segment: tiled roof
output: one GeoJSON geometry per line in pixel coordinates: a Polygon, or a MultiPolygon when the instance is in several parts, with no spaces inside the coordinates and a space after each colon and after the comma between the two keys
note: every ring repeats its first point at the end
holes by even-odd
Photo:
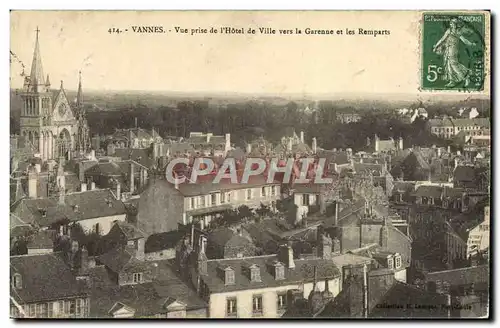
{"type": "Polygon", "coordinates": [[[123,160],[132,160],[140,164],[145,167],[150,168],[155,164],[155,162],[151,155],[152,155],[150,149],[147,148],[143,149],[118,148],[117,148],[115,150],[114,156],[119,157],[123,160]]]}
{"type": "Polygon", "coordinates": [[[111,270],[116,273],[121,272],[126,266],[133,265],[141,265],[145,263],[136,259],[134,251],[125,247],[118,247],[111,250],[104,254],[97,257],[97,260],[111,270]]]}
{"type": "Polygon", "coordinates": [[[125,205],[121,201],[116,199],[110,191],[105,189],[97,189],[88,191],[72,193],[65,195],[65,200],[64,204],[59,204],[58,197],[52,198],[23,199],[12,206],[11,211],[25,221],[30,222],[36,221],[36,223],[42,226],[46,226],[65,219],[72,221],[78,221],[109,216],[122,215],[126,214],[125,205]],[[46,216],[43,215],[42,210],[46,210],[46,216]]]}
{"type": "Polygon", "coordinates": [[[445,281],[449,282],[453,286],[468,285],[474,283],[474,284],[481,283],[488,283],[490,280],[490,272],[489,265],[480,265],[482,266],[471,267],[449,270],[434,272],[430,272],[426,274],[426,280],[435,282],[439,280],[443,282],[445,281]]]}
{"type": "Polygon", "coordinates": [[[56,232],[52,230],[41,230],[32,237],[29,241],[27,245],[28,250],[29,249],[52,249],[54,245],[53,242],[56,232]]]}
{"type": "Polygon", "coordinates": [[[17,302],[22,304],[35,302],[52,301],[71,297],[86,296],[85,286],[76,280],[69,268],[62,259],[59,253],[54,253],[43,255],[32,255],[10,256],[10,268],[11,276],[16,273],[20,273],[22,280],[22,289],[11,289],[11,296],[15,298],[17,302]]]}
{"type": "Polygon", "coordinates": [[[460,165],[455,168],[455,169],[453,173],[454,177],[455,180],[462,181],[473,181],[475,180],[476,172],[475,168],[472,166],[464,166],[460,165]]]}
{"type": "Polygon", "coordinates": [[[443,187],[439,186],[429,185],[421,185],[420,187],[419,185],[414,193],[415,198],[416,197],[424,197],[441,198],[441,197],[443,193],[443,187]]]}
{"type": "Polygon", "coordinates": [[[173,231],[154,234],[149,236],[145,244],[145,252],[148,253],[160,251],[168,249],[172,249],[176,247],[177,243],[183,238],[184,232],[175,230],[173,231]]]}
{"type": "Polygon", "coordinates": [[[221,260],[207,260],[208,274],[200,276],[207,286],[211,293],[231,292],[229,291],[256,289],[267,287],[306,283],[314,281],[314,266],[317,266],[317,279],[321,281],[327,278],[332,278],[340,276],[340,273],[336,266],[330,260],[316,259],[295,259],[295,268],[289,268],[285,267],[285,279],[281,280],[276,280],[271,271],[273,262],[278,260],[276,255],[249,257],[245,258],[221,260]],[[230,266],[235,271],[235,284],[226,286],[219,272],[220,268],[230,266]],[[261,282],[252,282],[244,271],[244,267],[250,264],[255,264],[260,268],[261,282]]]}
{"type": "MultiPolygon", "coordinates": [[[[230,179],[221,179],[219,183],[212,183],[212,182],[216,175],[204,178],[203,177],[204,181],[199,181],[195,184],[191,183],[184,183],[179,185],[179,191],[185,196],[189,196],[206,195],[212,192],[220,191],[224,190],[225,191],[249,188],[270,185],[267,181],[267,176],[262,175],[252,176],[249,177],[248,183],[244,184],[237,183],[233,184],[230,179]]],[[[241,177],[238,177],[238,181],[241,181],[241,177]]],[[[279,184],[275,182],[274,184],[279,184]]]]}
{"type": "Polygon", "coordinates": [[[131,224],[127,222],[121,221],[117,221],[115,224],[116,227],[121,230],[127,239],[128,240],[132,240],[136,239],[145,238],[146,234],[138,228],[131,224]]]}
{"type": "Polygon", "coordinates": [[[96,318],[105,318],[110,316],[108,312],[117,302],[119,302],[135,310],[135,317],[144,317],[166,312],[165,304],[174,299],[185,304],[187,310],[200,309],[207,307],[206,303],[200,299],[198,295],[177,276],[171,266],[165,261],[156,261],[158,273],[154,282],[132,285],[118,286],[110,281],[105,270],[101,267],[95,267],[90,274],[93,276],[92,282],[98,280],[99,283],[94,283],[91,293],[91,305],[90,316],[96,318]]]}
{"type": "Polygon", "coordinates": [[[354,169],[356,173],[370,173],[374,175],[375,176],[379,176],[382,174],[383,170],[383,166],[380,164],[357,163],[354,163],[354,169]]]}

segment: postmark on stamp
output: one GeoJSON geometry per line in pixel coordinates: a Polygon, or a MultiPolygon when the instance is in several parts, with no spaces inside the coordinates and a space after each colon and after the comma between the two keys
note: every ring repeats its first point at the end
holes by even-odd
{"type": "Polygon", "coordinates": [[[482,91],[484,87],[485,73],[485,15],[481,13],[432,13],[423,13],[422,28],[421,90],[433,90],[476,91],[482,91]]]}

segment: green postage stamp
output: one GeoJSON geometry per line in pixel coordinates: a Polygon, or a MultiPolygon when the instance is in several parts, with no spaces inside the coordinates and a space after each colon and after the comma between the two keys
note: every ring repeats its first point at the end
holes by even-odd
{"type": "Polygon", "coordinates": [[[485,73],[485,15],[481,13],[442,13],[430,12],[423,14],[422,26],[421,77],[421,90],[428,90],[482,91],[484,87],[485,73]]]}

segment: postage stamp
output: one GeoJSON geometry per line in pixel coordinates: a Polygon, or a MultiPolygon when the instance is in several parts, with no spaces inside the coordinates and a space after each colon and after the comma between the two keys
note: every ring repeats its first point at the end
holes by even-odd
{"type": "Polygon", "coordinates": [[[421,90],[450,90],[475,92],[483,90],[485,77],[485,15],[481,13],[432,13],[423,13],[422,33],[421,90]]]}

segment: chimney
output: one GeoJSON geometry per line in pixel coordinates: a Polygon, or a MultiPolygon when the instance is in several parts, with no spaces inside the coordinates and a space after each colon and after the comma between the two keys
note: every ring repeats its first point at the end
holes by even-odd
{"type": "Polygon", "coordinates": [[[81,183],[80,191],[82,192],[87,191],[87,184],[85,183],[81,183]]]}
{"type": "Polygon", "coordinates": [[[230,133],[226,133],[225,136],[225,149],[224,156],[227,154],[225,153],[231,149],[231,137],[230,133]]]}
{"type": "Polygon", "coordinates": [[[338,200],[336,201],[335,201],[334,205],[335,209],[334,216],[334,225],[337,226],[338,226],[339,212],[339,204],[338,200]]]}
{"type": "Polygon", "coordinates": [[[288,151],[292,151],[293,143],[292,145],[292,140],[290,137],[288,140],[288,144],[287,149],[288,151]]]}
{"type": "Polygon", "coordinates": [[[120,182],[117,181],[116,184],[116,196],[117,200],[121,200],[121,186],[120,182]]]}
{"type": "Polygon", "coordinates": [[[368,290],[367,271],[367,266],[365,263],[363,266],[363,317],[366,318],[368,317],[368,290]]]}
{"type": "Polygon", "coordinates": [[[60,187],[59,192],[59,201],[58,201],[61,205],[65,204],[65,189],[60,187]]]}
{"type": "Polygon", "coordinates": [[[38,177],[38,174],[34,168],[30,168],[29,170],[28,177],[28,197],[31,198],[37,198],[38,177]]]}
{"type": "Polygon", "coordinates": [[[312,149],[313,153],[317,153],[317,141],[315,137],[313,137],[312,140],[312,149]]]}
{"type": "Polygon", "coordinates": [[[379,141],[380,141],[378,136],[376,133],[374,138],[375,140],[374,147],[374,151],[377,152],[379,151],[379,141]]]}
{"type": "Polygon", "coordinates": [[[450,153],[451,153],[451,146],[448,146],[447,148],[447,152],[450,153]]]}
{"type": "Polygon", "coordinates": [[[135,166],[133,162],[130,163],[129,181],[129,188],[131,193],[133,193],[135,188],[135,184],[134,186],[135,180],[135,166]]]}
{"type": "Polygon", "coordinates": [[[437,157],[440,158],[441,156],[441,147],[438,147],[437,150],[437,157]]]}
{"type": "Polygon", "coordinates": [[[399,150],[403,150],[404,148],[404,142],[402,137],[399,137],[398,144],[399,142],[399,150]]]}
{"type": "Polygon", "coordinates": [[[291,289],[287,291],[287,301],[286,299],[287,306],[291,307],[299,300],[303,299],[303,293],[301,290],[297,289],[291,289]]]}
{"type": "Polygon", "coordinates": [[[332,239],[324,232],[322,233],[321,233],[317,241],[318,245],[318,257],[322,258],[323,259],[331,259],[332,251],[332,239]]]}
{"type": "Polygon", "coordinates": [[[459,164],[459,160],[458,157],[455,157],[454,160],[454,168],[456,169],[457,168],[459,164]]]}
{"type": "Polygon", "coordinates": [[[304,131],[301,131],[300,134],[300,142],[303,143],[304,143],[304,131]]]}
{"type": "Polygon", "coordinates": [[[96,160],[96,157],[95,150],[92,149],[90,152],[90,159],[94,161],[96,160]]]}
{"type": "Polygon", "coordinates": [[[137,240],[136,259],[140,260],[140,261],[144,260],[145,256],[145,240],[144,238],[140,238],[138,239],[137,240]]]}
{"type": "Polygon", "coordinates": [[[78,165],[78,172],[79,180],[80,182],[84,182],[85,181],[84,170],[84,166],[83,162],[79,162],[78,165]]]}
{"type": "Polygon", "coordinates": [[[89,259],[88,252],[85,246],[83,246],[81,250],[80,257],[80,272],[85,273],[89,268],[89,259]]]}
{"type": "Polygon", "coordinates": [[[246,146],[246,153],[249,154],[250,154],[252,150],[252,146],[249,142],[246,146]]]}
{"type": "Polygon", "coordinates": [[[321,214],[325,214],[327,210],[326,207],[325,195],[322,193],[321,192],[318,196],[318,199],[320,211],[321,214]]]}
{"type": "Polygon", "coordinates": [[[295,268],[294,258],[294,254],[291,242],[289,242],[289,243],[285,245],[281,245],[279,249],[278,260],[283,263],[288,268],[295,268]]]}
{"type": "Polygon", "coordinates": [[[206,245],[206,237],[202,235],[201,237],[200,235],[200,246],[198,254],[198,273],[201,275],[206,275],[208,274],[207,261],[208,260],[205,253],[206,245]]]}

